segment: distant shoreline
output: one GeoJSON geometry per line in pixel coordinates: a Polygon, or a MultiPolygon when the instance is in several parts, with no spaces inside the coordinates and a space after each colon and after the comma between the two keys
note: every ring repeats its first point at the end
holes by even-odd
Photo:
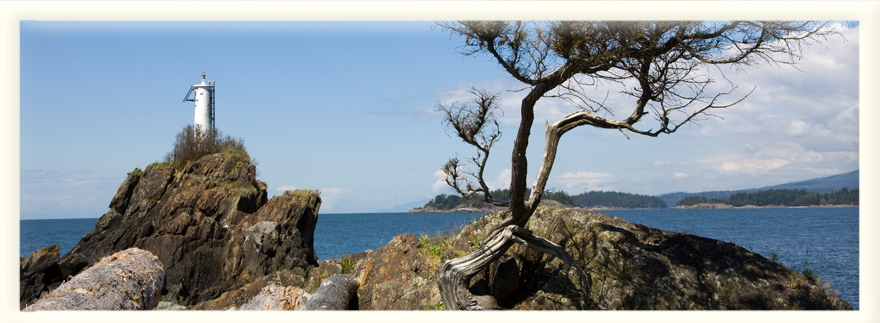
{"type": "MultiPolygon", "coordinates": [[[[703,203],[691,206],[678,206],[666,208],[616,208],[606,207],[582,208],[582,209],[596,212],[626,210],[650,210],[673,209],[749,209],[772,208],[843,208],[854,207],[858,209],[859,205],[820,205],[798,206],[788,206],[774,205],[762,206],[750,205],[735,207],[727,204],[719,203],[712,204],[708,203],[703,203]]],[[[439,210],[430,208],[415,208],[405,212],[409,214],[430,213],[489,213],[504,210],[504,208],[489,209],[467,208],[458,208],[447,210],[439,210]]]]}
{"type": "Polygon", "coordinates": [[[696,205],[686,206],[676,206],[669,209],[744,209],[767,208],[832,208],[855,207],[859,207],[859,205],[819,205],[797,206],[773,205],[760,206],[752,205],[748,205],[736,207],[728,204],[720,203],[701,203],[696,205]]]}
{"type": "Polygon", "coordinates": [[[440,210],[430,207],[425,208],[414,208],[404,213],[488,213],[497,212],[504,209],[502,208],[456,208],[448,210],[440,210]]]}

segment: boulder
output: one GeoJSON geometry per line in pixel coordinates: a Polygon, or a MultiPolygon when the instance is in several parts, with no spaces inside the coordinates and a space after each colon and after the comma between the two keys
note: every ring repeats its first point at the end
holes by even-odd
{"type": "Polygon", "coordinates": [[[26,307],[23,311],[60,310],[143,310],[150,309],[155,305],[164,281],[164,272],[158,258],[146,251],[135,248],[131,248],[114,254],[102,259],[97,263],[61,285],[32,305],[26,307]]]}
{"type": "MultiPolygon", "coordinates": [[[[58,272],[54,275],[46,275],[39,282],[22,274],[22,287],[32,292],[20,298],[22,303],[32,302],[37,291],[50,289],[51,283],[76,274],[108,255],[133,247],[149,251],[157,256],[167,273],[163,301],[192,309],[197,304],[216,299],[225,293],[241,289],[262,277],[283,270],[288,270],[303,282],[310,267],[317,266],[318,262],[313,248],[314,232],[321,201],[316,192],[305,190],[285,193],[267,201],[266,184],[255,179],[256,170],[245,155],[224,152],[206,156],[178,170],[168,163],[154,163],[142,171],[136,169],[128,175],[111,201],[109,211],[98,220],[92,232],[85,235],[75,247],[58,261],[58,272]]],[[[237,298],[236,307],[248,299],[237,298]]]]}

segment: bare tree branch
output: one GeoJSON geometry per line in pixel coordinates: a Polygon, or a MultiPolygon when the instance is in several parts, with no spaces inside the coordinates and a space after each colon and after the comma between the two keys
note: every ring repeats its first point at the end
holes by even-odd
{"type": "Polygon", "coordinates": [[[469,160],[477,168],[476,172],[470,171],[462,164],[458,158],[453,158],[443,166],[442,170],[446,175],[446,183],[464,197],[481,197],[485,202],[499,206],[507,206],[509,202],[495,200],[484,178],[484,172],[491,148],[500,138],[501,134],[497,120],[500,116],[499,98],[495,95],[480,89],[471,88],[469,92],[475,97],[471,100],[463,104],[439,105],[436,109],[444,114],[443,123],[447,129],[451,129],[464,142],[477,148],[477,155],[469,160]]]}

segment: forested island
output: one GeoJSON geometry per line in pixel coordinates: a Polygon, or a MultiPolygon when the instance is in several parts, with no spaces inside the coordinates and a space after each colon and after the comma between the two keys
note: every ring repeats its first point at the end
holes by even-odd
{"type": "Polygon", "coordinates": [[[573,197],[577,205],[586,208],[614,208],[637,209],[643,209],[666,208],[668,203],[657,197],[653,196],[627,193],[611,191],[591,191],[578,194],[573,197]]]}
{"type": "MultiPolygon", "coordinates": [[[[667,204],[663,200],[652,196],[610,191],[591,191],[571,196],[566,191],[549,191],[544,193],[542,199],[558,202],[560,207],[577,207],[594,209],[639,208],[666,208],[667,204]]],[[[482,197],[475,197],[467,198],[457,195],[439,194],[422,207],[411,210],[410,212],[427,212],[428,210],[436,212],[448,212],[453,211],[492,209],[493,207],[483,201],[482,197]]],[[[492,195],[499,200],[509,200],[509,189],[491,191],[492,195]]],[[[526,189],[526,196],[530,195],[530,190],[526,189]]]]}
{"type": "Polygon", "coordinates": [[[762,191],[747,193],[736,193],[725,199],[706,198],[705,196],[692,196],[684,198],[677,203],[676,207],[691,207],[703,204],[713,205],[714,204],[726,204],[735,207],[741,207],[750,205],[757,206],[811,206],[834,205],[859,205],[859,189],[852,189],[842,188],[841,190],[824,193],[811,192],[803,189],[771,189],[762,191]]]}
{"type": "MultiPolygon", "coordinates": [[[[802,189],[772,189],[754,192],[742,192],[733,194],[724,199],[695,195],[683,198],[674,206],[679,208],[718,207],[771,206],[817,206],[840,205],[859,205],[859,189],[853,189],[843,188],[837,191],[822,193],[813,192],[802,189]]],[[[566,191],[550,191],[545,193],[543,199],[558,202],[560,207],[578,207],[588,209],[652,209],[669,207],[663,199],[653,196],[611,191],[592,191],[570,196],[566,191]]],[[[439,194],[422,207],[411,210],[412,213],[421,212],[468,212],[484,210],[492,211],[496,208],[484,202],[481,197],[466,198],[459,195],[439,194]]],[[[509,200],[509,191],[505,189],[493,191],[492,195],[501,200],[509,200]]],[[[527,190],[526,197],[531,193],[527,190]]]]}

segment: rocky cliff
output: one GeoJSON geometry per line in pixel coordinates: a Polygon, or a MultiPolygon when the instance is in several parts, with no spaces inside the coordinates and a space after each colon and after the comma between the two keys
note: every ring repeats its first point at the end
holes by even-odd
{"type": "Polygon", "coordinates": [[[98,220],[92,232],[85,235],[71,251],[56,261],[58,248],[22,258],[20,299],[22,307],[56,286],[61,281],[76,274],[112,253],[134,247],[148,251],[158,257],[166,273],[162,301],[188,306],[218,298],[224,293],[239,289],[260,280],[267,284],[269,279],[259,279],[270,274],[285,275],[289,281],[304,281],[309,268],[318,265],[313,246],[313,235],[321,202],[316,192],[303,190],[285,193],[267,201],[266,185],[255,179],[255,168],[246,157],[231,153],[220,153],[206,156],[179,171],[169,164],[155,163],[142,170],[136,169],[129,174],[110,203],[110,210],[98,220]]]}

